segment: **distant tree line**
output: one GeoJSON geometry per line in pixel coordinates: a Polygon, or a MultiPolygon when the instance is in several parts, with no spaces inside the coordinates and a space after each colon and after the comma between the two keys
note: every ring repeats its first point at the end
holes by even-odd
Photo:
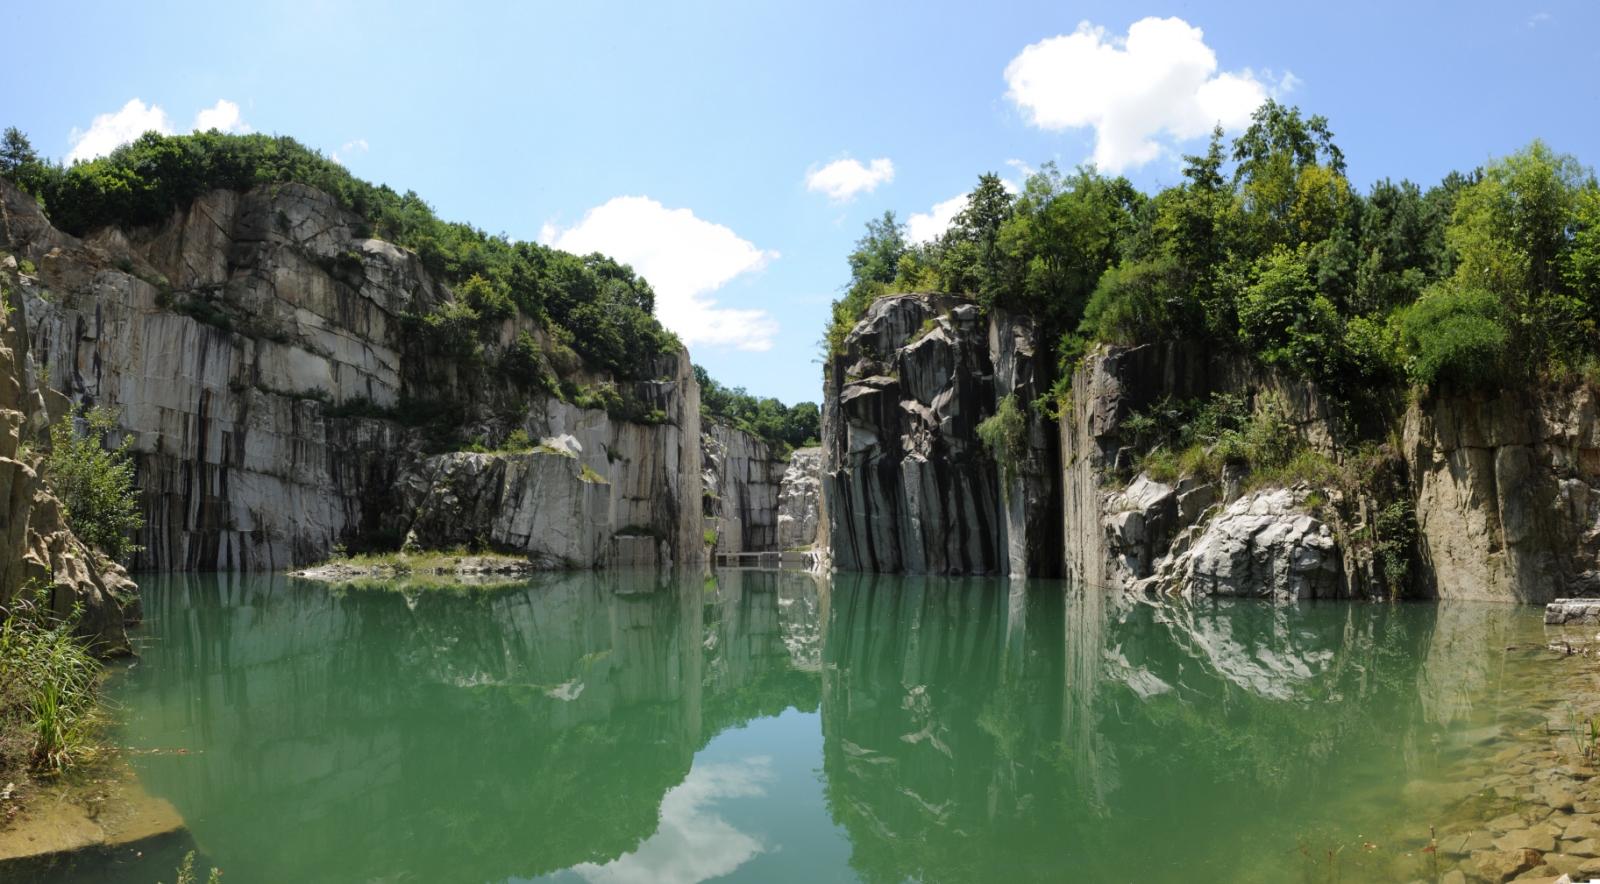
{"type": "Polygon", "coordinates": [[[759,398],[750,394],[742,387],[726,387],[710,377],[703,367],[696,365],[693,369],[700,386],[702,413],[758,436],[784,450],[816,444],[820,434],[820,412],[816,403],[803,401],[789,408],[775,398],[759,398]]]}

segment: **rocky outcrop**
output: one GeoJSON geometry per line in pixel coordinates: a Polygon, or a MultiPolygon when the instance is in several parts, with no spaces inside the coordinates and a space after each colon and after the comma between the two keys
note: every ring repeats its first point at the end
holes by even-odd
{"type": "Polygon", "coordinates": [[[139,616],[137,589],[121,568],[89,550],[70,530],[62,507],[41,475],[40,451],[47,442],[45,401],[38,387],[23,328],[26,324],[25,306],[17,290],[17,261],[8,256],[0,267],[0,607],[9,606],[21,596],[45,588],[50,606],[58,616],[67,616],[76,606],[82,611],[78,629],[103,653],[121,653],[129,649],[124,626],[139,616]]]}
{"type": "Polygon", "coordinates": [[[1304,494],[1281,488],[1248,494],[1233,502],[1207,523],[1190,545],[1184,544],[1169,554],[1172,558],[1158,566],[1157,584],[1167,591],[1194,596],[1244,596],[1286,601],[1336,598],[1348,594],[1342,575],[1342,553],[1330,525],[1305,511],[1304,494]]]}
{"type": "Polygon", "coordinates": [[[1020,320],[997,313],[986,317],[976,304],[944,295],[910,294],[882,298],[871,305],[829,364],[823,419],[822,492],[834,565],[845,570],[947,574],[1049,573],[1058,547],[1037,537],[1051,520],[1030,526],[1030,517],[1051,509],[1054,470],[1039,470],[1053,458],[1054,439],[1036,429],[1030,406],[1032,394],[1046,381],[1035,358],[1035,332],[1020,320]],[[1026,419],[1024,450],[1008,452],[1005,472],[980,440],[976,428],[1010,395],[1026,419]]]}
{"type": "MultiPolygon", "coordinates": [[[[34,262],[40,273],[22,286],[33,349],[52,386],[74,401],[111,407],[132,439],[147,522],[136,567],[162,570],[279,569],[323,559],[335,546],[421,526],[418,536],[506,538],[509,546],[566,562],[693,562],[701,556],[699,395],[685,352],[664,360],[644,381],[620,384],[651,421],[626,421],[531,394],[489,366],[523,334],[542,335],[527,319],[506,319],[477,362],[431,351],[406,333],[407,321],[455,297],[430,277],[415,254],[364,235],[362,221],[316,190],[295,184],[208,193],[154,229],[99,231],[81,240],[52,229],[32,199],[0,181],[0,248],[34,262]],[[438,446],[416,424],[444,413],[460,417],[453,430],[494,443],[519,428],[535,439],[571,435],[583,442],[579,474],[539,456],[436,456],[438,446]],[[560,538],[528,540],[558,509],[565,515],[560,538]],[[601,490],[585,486],[584,465],[606,479],[601,490]],[[491,511],[495,503],[515,500],[510,513],[491,511]],[[546,490],[553,494],[550,515],[542,515],[546,490]],[[434,479],[457,487],[419,487],[434,479]]],[[[613,379],[582,373],[579,379],[601,385],[613,379]]]]}
{"type": "Polygon", "coordinates": [[[815,547],[818,543],[821,514],[821,476],[822,448],[801,448],[794,451],[781,479],[777,516],[777,548],[784,550],[815,547]]]}
{"type": "Polygon", "coordinates": [[[702,439],[704,514],[707,530],[716,532],[715,553],[763,552],[783,549],[779,542],[778,510],[780,493],[786,465],[769,443],[749,433],[713,420],[706,423],[702,439]]]}
{"type": "Polygon", "coordinates": [[[1436,597],[1543,603],[1559,596],[1600,595],[1600,430],[1594,390],[1582,386],[1576,390],[1472,396],[1439,396],[1413,404],[1404,421],[1404,449],[1414,488],[1424,579],[1436,597]]]}
{"type": "Polygon", "coordinates": [[[1353,595],[1333,529],[1301,512],[1303,493],[1278,488],[1244,496],[1236,475],[1212,482],[1187,476],[1167,485],[1140,473],[1125,487],[1118,487],[1141,453],[1124,432],[1123,421],[1163,400],[1196,400],[1227,392],[1254,403],[1268,396],[1283,406],[1292,425],[1315,449],[1333,450],[1336,423],[1314,387],[1264,371],[1243,360],[1199,346],[1171,343],[1133,347],[1103,347],[1086,357],[1073,378],[1071,402],[1060,416],[1063,542],[1069,574],[1092,587],[1280,598],[1317,598],[1353,595]]]}
{"type": "MultiPolygon", "coordinates": [[[[521,553],[547,567],[672,566],[701,560],[702,525],[695,499],[700,493],[700,463],[698,446],[685,443],[699,419],[685,400],[667,422],[646,425],[612,420],[603,412],[580,409],[550,398],[537,408],[539,426],[556,431],[529,452],[495,453],[454,452],[432,456],[404,469],[396,484],[399,508],[383,522],[387,534],[403,537],[407,546],[429,549],[468,545],[521,553]]],[[[678,359],[673,383],[693,383],[687,356],[678,359]]]]}

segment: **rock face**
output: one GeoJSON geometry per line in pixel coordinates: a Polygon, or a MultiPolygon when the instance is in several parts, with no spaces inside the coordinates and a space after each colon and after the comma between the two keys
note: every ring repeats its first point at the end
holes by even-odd
{"type": "Polygon", "coordinates": [[[1160,582],[1166,589],[1194,596],[1230,596],[1263,597],[1283,601],[1337,598],[1346,595],[1340,548],[1329,525],[1304,511],[1302,495],[1281,487],[1242,496],[1208,522],[1193,543],[1161,568],[1160,582]]]}
{"type": "Polygon", "coordinates": [[[784,550],[817,546],[821,507],[821,474],[822,448],[802,448],[794,451],[781,479],[777,520],[777,545],[784,550]]]}
{"type": "Polygon", "coordinates": [[[1052,511],[1054,470],[1038,468],[1053,458],[1054,439],[1036,428],[1028,406],[1042,379],[1034,359],[1034,332],[1020,321],[997,314],[985,318],[976,304],[942,295],[912,294],[879,298],[850,333],[829,366],[823,418],[822,494],[834,564],[844,570],[946,574],[1050,573],[1059,547],[1032,534],[1051,523],[1030,523],[1030,516],[1052,511]],[[1025,451],[1015,453],[1006,475],[978,438],[977,427],[1006,395],[1015,395],[1027,421],[1025,451]]]}
{"type": "MultiPolygon", "coordinates": [[[[161,226],[133,231],[102,230],[81,241],[53,229],[29,196],[0,181],[0,248],[32,261],[41,273],[22,287],[34,353],[54,387],[73,401],[117,409],[121,429],[132,436],[147,519],[136,567],[162,570],[279,569],[323,559],[335,545],[377,532],[420,528],[418,536],[498,538],[553,561],[596,562],[650,560],[685,564],[701,557],[699,394],[685,352],[667,360],[629,390],[664,422],[631,423],[552,401],[534,401],[497,372],[472,372],[458,360],[425,351],[404,333],[405,315],[425,312],[454,296],[426,273],[415,254],[361,234],[362,222],[319,191],[291,184],[206,194],[161,226]],[[461,411],[467,431],[504,436],[503,414],[525,412],[520,428],[536,439],[571,433],[583,443],[578,474],[541,456],[425,456],[425,434],[394,418],[448,407],[461,411]],[[539,515],[547,490],[566,517],[558,536],[531,539],[553,516],[539,515]],[[606,489],[586,488],[582,465],[604,477],[606,489]],[[490,512],[494,503],[515,500],[510,513],[490,512]],[[461,483],[419,490],[418,482],[461,483]]],[[[542,334],[522,318],[503,322],[498,346],[509,347],[521,333],[542,334]]]]}
{"type": "Polygon", "coordinates": [[[716,531],[715,553],[761,552],[782,549],[778,537],[778,504],[786,465],[767,442],[746,432],[716,421],[707,421],[702,438],[704,513],[707,530],[716,531]]]}
{"type": "Polygon", "coordinates": [[[17,282],[16,261],[8,257],[0,268],[0,606],[8,606],[21,595],[47,586],[50,608],[65,617],[77,604],[82,608],[80,630],[103,653],[121,653],[129,649],[124,626],[139,616],[137,589],[121,568],[95,555],[83,545],[67,526],[62,507],[39,473],[38,448],[47,442],[45,405],[28,350],[25,307],[13,284],[17,282]]]}
{"type": "Polygon", "coordinates": [[[1061,416],[1063,542],[1069,574],[1092,587],[1278,598],[1319,598],[1354,595],[1332,529],[1300,511],[1301,493],[1279,488],[1242,496],[1237,481],[1206,482],[1187,477],[1169,486],[1140,473],[1125,489],[1116,489],[1117,475],[1131,469],[1139,453],[1122,434],[1122,422],[1160,400],[1197,400],[1219,392],[1238,394],[1251,401],[1268,394],[1284,404],[1290,420],[1314,447],[1331,448],[1333,423],[1314,389],[1196,345],[1166,344],[1134,347],[1104,347],[1089,355],[1074,376],[1071,406],[1061,416]]]}
{"type": "Polygon", "coordinates": [[[1461,598],[1542,603],[1563,595],[1600,595],[1600,431],[1594,391],[1584,386],[1571,392],[1506,393],[1495,396],[1442,396],[1413,405],[1405,419],[1404,446],[1414,488],[1425,578],[1439,598],[1461,598]]]}

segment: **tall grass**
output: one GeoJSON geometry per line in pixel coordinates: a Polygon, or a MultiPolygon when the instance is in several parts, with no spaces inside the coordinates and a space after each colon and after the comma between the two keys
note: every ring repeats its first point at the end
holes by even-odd
{"type": "Polygon", "coordinates": [[[10,773],[58,773],[96,756],[98,748],[96,737],[99,723],[97,693],[101,664],[74,631],[78,610],[63,618],[51,613],[48,603],[48,589],[22,595],[7,608],[0,609],[0,754],[0,777],[10,773]]]}

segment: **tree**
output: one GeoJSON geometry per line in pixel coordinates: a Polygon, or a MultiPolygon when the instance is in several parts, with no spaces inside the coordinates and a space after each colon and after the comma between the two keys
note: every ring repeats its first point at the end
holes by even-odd
{"type": "Polygon", "coordinates": [[[20,171],[39,163],[39,158],[26,135],[14,127],[8,127],[0,137],[0,174],[9,177],[15,176],[20,171]]]}
{"type": "Polygon", "coordinates": [[[134,484],[134,468],[130,452],[133,437],[125,436],[117,447],[108,450],[102,443],[115,427],[115,414],[105,409],[91,409],[82,416],[83,430],[78,432],[70,415],[51,426],[51,448],[44,465],[51,488],[62,504],[69,526],[83,543],[120,563],[140,549],[132,540],[144,523],[138,504],[138,494],[134,484]]]}

